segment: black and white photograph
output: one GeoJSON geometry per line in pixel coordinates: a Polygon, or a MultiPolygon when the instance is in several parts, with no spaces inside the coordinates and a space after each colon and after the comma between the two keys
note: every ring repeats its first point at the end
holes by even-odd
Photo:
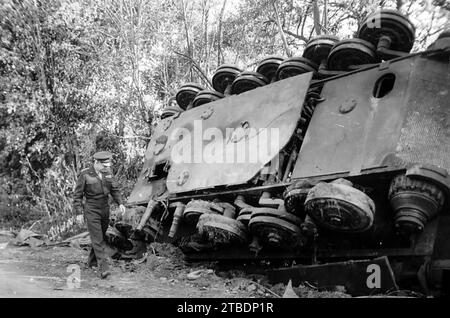
{"type": "MultiPolygon", "coordinates": [[[[450,2],[441,0],[0,0],[0,298],[163,299],[171,302],[149,303],[168,314],[191,313],[201,316],[241,313],[272,314],[296,311],[305,300],[338,298],[337,303],[358,299],[448,299],[450,295],[450,2]]],[[[144,309],[145,303],[127,306],[144,309]]]]}

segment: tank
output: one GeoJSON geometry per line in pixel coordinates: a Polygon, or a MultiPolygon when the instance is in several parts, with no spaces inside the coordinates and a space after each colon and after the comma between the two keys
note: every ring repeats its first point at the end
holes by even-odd
{"type": "Polygon", "coordinates": [[[322,36],[307,43],[304,56],[291,58],[269,57],[253,70],[242,70],[232,65],[224,65],[213,75],[214,91],[204,92],[197,83],[184,85],[180,92],[180,111],[167,113],[157,126],[146,150],[143,168],[128,201],[128,211],[115,228],[128,230],[124,234],[132,241],[169,242],[181,248],[188,260],[272,261],[272,265],[289,261],[290,267],[272,266],[268,273],[272,281],[315,281],[319,287],[328,284],[343,285],[355,295],[374,293],[413,287],[426,294],[449,292],[450,280],[450,73],[450,45],[447,30],[424,52],[410,53],[415,30],[411,22],[392,11],[382,10],[381,29],[376,32],[368,27],[370,16],[361,27],[356,38],[341,41],[334,36],[322,36]]]}

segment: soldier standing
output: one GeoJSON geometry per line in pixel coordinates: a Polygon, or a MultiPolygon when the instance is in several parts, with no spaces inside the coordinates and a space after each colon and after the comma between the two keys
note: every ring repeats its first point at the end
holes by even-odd
{"type": "Polygon", "coordinates": [[[110,194],[118,205],[122,214],[126,211],[122,202],[122,198],[117,183],[114,179],[110,168],[112,153],[105,151],[94,153],[94,164],[90,167],[82,170],[78,178],[74,194],[74,200],[73,205],[76,213],[81,213],[83,209],[83,197],[85,197],[84,214],[91,240],[92,246],[87,263],[88,267],[99,266],[101,278],[105,278],[111,274],[108,263],[108,257],[106,253],[106,247],[105,236],[109,223],[110,209],[108,200],[110,194]]]}

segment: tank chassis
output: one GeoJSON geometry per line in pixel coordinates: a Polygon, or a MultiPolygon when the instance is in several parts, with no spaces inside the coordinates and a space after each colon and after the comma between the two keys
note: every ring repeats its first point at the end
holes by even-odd
{"type": "Polygon", "coordinates": [[[324,78],[313,78],[313,71],[283,79],[246,91],[211,101],[168,116],[161,120],[147,148],[143,170],[128,202],[129,207],[136,207],[139,212],[128,225],[128,237],[133,241],[166,241],[179,246],[189,260],[231,260],[235,262],[269,260],[276,265],[289,260],[291,267],[269,269],[268,274],[272,282],[293,280],[294,284],[306,280],[316,282],[318,286],[343,285],[355,295],[393,290],[417,284],[423,293],[450,292],[450,175],[450,48],[447,37],[423,52],[403,55],[386,61],[364,65],[324,78]],[[251,140],[261,136],[252,134],[251,128],[278,128],[277,142],[274,147],[266,136],[262,140],[270,143],[262,162],[174,162],[172,156],[180,140],[169,137],[178,128],[194,133],[196,122],[202,124],[204,129],[215,127],[222,132],[231,127],[230,134],[222,140],[204,140],[202,144],[227,145],[249,147],[251,140]]]}

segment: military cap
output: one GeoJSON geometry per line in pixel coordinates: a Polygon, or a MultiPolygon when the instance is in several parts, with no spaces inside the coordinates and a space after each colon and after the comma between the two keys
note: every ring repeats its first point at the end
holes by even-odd
{"type": "Polygon", "coordinates": [[[96,153],[95,153],[93,157],[96,161],[97,160],[106,165],[109,164],[110,166],[111,162],[111,159],[113,154],[111,152],[105,151],[101,151],[96,153]]]}

